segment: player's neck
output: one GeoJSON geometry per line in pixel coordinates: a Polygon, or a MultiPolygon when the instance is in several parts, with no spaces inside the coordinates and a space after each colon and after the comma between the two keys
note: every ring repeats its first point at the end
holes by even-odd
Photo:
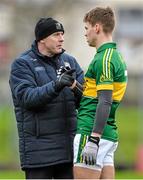
{"type": "Polygon", "coordinates": [[[106,43],[113,42],[112,35],[105,35],[107,36],[103,35],[99,37],[97,41],[96,46],[97,49],[102,45],[106,43]]]}

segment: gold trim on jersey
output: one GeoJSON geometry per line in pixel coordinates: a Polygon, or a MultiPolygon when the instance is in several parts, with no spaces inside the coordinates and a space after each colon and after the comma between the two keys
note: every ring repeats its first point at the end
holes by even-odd
{"type": "Polygon", "coordinates": [[[100,84],[102,85],[97,85],[97,90],[113,90],[114,89],[113,84],[100,84]]]}
{"type": "Polygon", "coordinates": [[[91,98],[96,98],[97,96],[97,91],[100,90],[113,90],[113,100],[120,101],[121,101],[125,92],[127,84],[126,82],[115,82],[112,84],[101,84],[96,86],[96,80],[94,79],[85,77],[84,89],[83,96],[91,98]]]}
{"type": "Polygon", "coordinates": [[[121,83],[123,82],[117,82],[112,84],[114,84],[113,96],[113,100],[121,101],[125,92],[127,84],[126,82],[121,83]]]}
{"type": "Polygon", "coordinates": [[[85,77],[84,89],[83,96],[87,96],[92,98],[96,98],[97,96],[97,95],[96,80],[91,78],[85,77]]]}
{"type": "Polygon", "coordinates": [[[122,82],[124,83],[120,82],[116,82],[115,84],[115,82],[112,84],[105,84],[97,85],[97,90],[113,90],[113,100],[117,101],[121,101],[125,92],[127,84],[128,83],[122,82]]]}

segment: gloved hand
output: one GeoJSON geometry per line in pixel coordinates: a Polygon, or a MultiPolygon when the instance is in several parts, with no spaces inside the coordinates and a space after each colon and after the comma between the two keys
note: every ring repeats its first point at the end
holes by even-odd
{"type": "Polygon", "coordinates": [[[72,75],[75,71],[76,70],[73,69],[65,71],[62,75],[61,73],[61,76],[56,80],[55,85],[55,89],[57,92],[61,90],[66,86],[70,87],[71,85],[72,87],[72,83],[73,84],[75,80],[72,75]]]}
{"type": "Polygon", "coordinates": [[[76,85],[73,89],[73,91],[77,94],[81,94],[82,96],[83,90],[83,86],[77,81],[76,80],[76,85]]]}
{"type": "Polygon", "coordinates": [[[82,154],[83,162],[84,162],[89,165],[95,165],[96,163],[96,158],[99,146],[99,139],[100,141],[99,137],[96,137],[90,136],[87,143],[86,144],[82,152],[82,154]]]}

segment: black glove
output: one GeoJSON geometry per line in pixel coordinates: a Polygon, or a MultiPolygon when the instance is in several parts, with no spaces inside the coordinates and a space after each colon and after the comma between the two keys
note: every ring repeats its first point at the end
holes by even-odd
{"type": "Polygon", "coordinates": [[[96,158],[98,151],[99,146],[99,142],[100,138],[98,137],[96,137],[90,136],[87,143],[86,144],[82,152],[82,156],[84,163],[88,164],[89,165],[95,165],[96,163],[96,158]]]}
{"type": "Polygon", "coordinates": [[[77,81],[76,80],[76,85],[74,89],[73,87],[73,91],[77,94],[82,95],[83,91],[83,86],[77,81]]]}
{"type": "Polygon", "coordinates": [[[80,105],[81,97],[82,99],[83,90],[83,86],[77,81],[76,80],[76,85],[75,86],[72,90],[74,94],[75,98],[76,96],[75,101],[76,109],[78,109],[80,105]]]}
{"type": "Polygon", "coordinates": [[[71,75],[76,71],[73,69],[66,71],[56,80],[55,85],[55,89],[57,92],[61,90],[66,86],[70,87],[71,85],[72,87],[72,83],[73,84],[75,80],[73,76],[71,75]]]}

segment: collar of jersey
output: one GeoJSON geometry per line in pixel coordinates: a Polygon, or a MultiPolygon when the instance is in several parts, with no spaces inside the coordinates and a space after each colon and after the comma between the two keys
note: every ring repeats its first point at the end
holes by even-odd
{"type": "Polygon", "coordinates": [[[108,43],[106,43],[100,46],[97,50],[97,52],[100,52],[106,49],[110,48],[114,48],[115,50],[116,46],[116,43],[112,42],[108,43]]]}

